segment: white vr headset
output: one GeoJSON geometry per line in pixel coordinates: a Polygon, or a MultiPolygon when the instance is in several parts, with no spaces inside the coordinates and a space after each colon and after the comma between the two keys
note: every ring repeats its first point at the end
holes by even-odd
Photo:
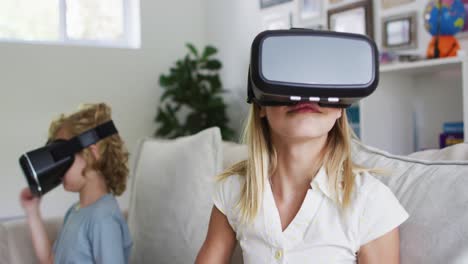
{"type": "Polygon", "coordinates": [[[325,31],[318,31],[307,29],[291,29],[289,30],[279,30],[265,31],[256,36],[252,44],[251,51],[250,65],[248,75],[248,103],[254,102],[263,106],[289,105],[304,101],[317,102],[320,106],[337,107],[344,108],[371,94],[377,88],[379,77],[379,70],[378,51],[374,41],[363,35],[325,31]]]}

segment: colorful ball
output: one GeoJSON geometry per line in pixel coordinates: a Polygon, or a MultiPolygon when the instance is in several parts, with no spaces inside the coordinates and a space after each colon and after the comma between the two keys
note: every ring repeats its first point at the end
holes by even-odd
{"type": "Polygon", "coordinates": [[[466,15],[463,3],[461,0],[430,0],[427,5],[424,14],[425,27],[428,32],[432,35],[455,35],[463,29],[466,15]]]}

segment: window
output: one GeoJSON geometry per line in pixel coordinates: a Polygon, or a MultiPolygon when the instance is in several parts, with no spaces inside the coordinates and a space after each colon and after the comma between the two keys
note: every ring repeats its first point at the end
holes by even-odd
{"type": "Polygon", "coordinates": [[[18,0],[0,0],[0,40],[7,41],[17,41],[47,43],[73,44],[80,45],[107,46],[138,48],[140,43],[138,0],[18,0]]]}

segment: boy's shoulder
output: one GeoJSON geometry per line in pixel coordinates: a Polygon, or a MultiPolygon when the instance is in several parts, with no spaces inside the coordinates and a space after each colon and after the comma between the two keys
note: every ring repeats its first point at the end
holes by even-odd
{"type": "MultiPolygon", "coordinates": [[[[128,259],[129,251],[133,243],[129,229],[124,217],[119,208],[117,201],[113,195],[108,194],[103,196],[96,202],[86,207],[79,208],[77,203],[73,204],[66,214],[66,219],[61,231],[66,230],[66,232],[60,232],[59,237],[54,245],[54,254],[64,257],[70,256],[77,257],[76,252],[88,251],[92,247],[93,252],[99,252],[107,254],[111,251],[120,250],[124,249],[126,258],[128,259]]],[[[59,261],[61,264],[65,261],[59,261]]],[[[62,257],[57,259],[63,260],[62,257]]]]}
{"type": "Polygon", "coordinates": [[[91,215],[92,220],[102,220],[108,217],[115,217],[119,218],[122,217],[122,214],[119,206],[117,201],[114,196],[110,194],[106,194],[94,204],[92,206],[92,211],[90,217],[91,215]]]}
{"type": "Polygon", "coordinates": [[[80,222],[86,222],[89,224],[98,224],[102,222],[107,220],[112,219],[125,222],[125,220],[119,206],[117,201],[114,196],[110,194],[106,194],[94,203],[84,208],[79,208],[79,202],[74,203],[68,210],[65,215],[64,220],[65,224],[71,218],[76,219],[80,222]]]}
{"type": "Polygon", "coordinates": [[[76,210],[76,209],[79,204],[79,202],[76,202],[72,204],[66,212],[64,218],[63,224],[67,223],[68,220],[73,211],[76,210]]]}

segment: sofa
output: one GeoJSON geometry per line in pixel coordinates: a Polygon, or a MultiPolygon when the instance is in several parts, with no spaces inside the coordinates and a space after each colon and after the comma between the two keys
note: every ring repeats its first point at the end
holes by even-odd
{"type": "MultiPolygon", "coordinates": [[[[218,128],[211,128],[194,135],[173,140],[160,140],[149,138],[141,140],[137,149],[132,174],[131,195],[127,219],[134,242],[130,263],[193,263],[197,253],[205,237],[212,205],[212,187],[216,175],[231,164],[246,157],[246,147],[235,143],[223,142],[218,128]]],[[[358,142],[353,142],[353,155],[355,162],[364,166],[382,169],[388,173],[375,176],[389,187],[409,213],[411,217],[400,227],[401,263],[415,264],[420,263],[452,263],[457,264],[468,263],[468,144],[461,144],[441,150],[434,150],[416,153],[408,156],[397,156],[362,144],[358,142]]],[[[23,219],[0,223],[0,263],[36,263],[27,225],[23,219]]],[[[51,240],[55,238],[62,223],[62,219],[46,219],[47,231],[51,240]]],[[[237,247],[231,263],[242,263],[242,254],[237,247]]]]}

